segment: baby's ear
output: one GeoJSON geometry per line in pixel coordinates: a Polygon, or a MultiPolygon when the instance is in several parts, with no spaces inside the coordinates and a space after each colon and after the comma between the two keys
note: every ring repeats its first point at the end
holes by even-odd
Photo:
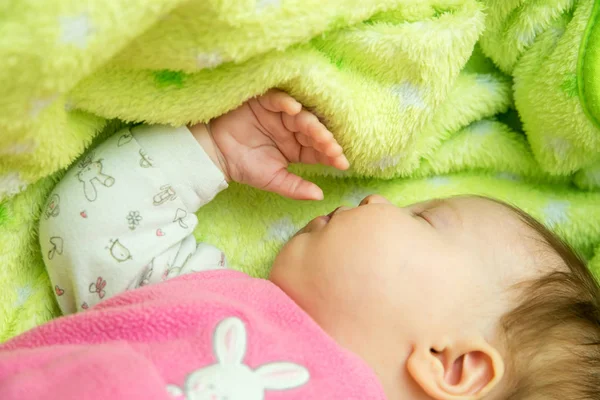
{"type": "Polygon", "coordinates": [[[482,338],[474,340],[466,340],[443,346],[425,346],[415,349],[408,359],[407,366],[410,374],[426,393],[433,398],[439,400],[471,400],[480,399],[487,394],[498,384],[504,373],[504,362],[499,352],[482,338]]]}

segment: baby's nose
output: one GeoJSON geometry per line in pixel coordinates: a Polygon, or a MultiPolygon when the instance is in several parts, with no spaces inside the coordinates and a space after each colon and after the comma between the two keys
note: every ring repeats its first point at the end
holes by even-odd
{"type": "Polygon", "coordinates": [[[371,204],[388,204],[390,203],[387,199],[382,196],[378,195],[369,195],[362,200],[359,205],[361,206],[371,204]]]}

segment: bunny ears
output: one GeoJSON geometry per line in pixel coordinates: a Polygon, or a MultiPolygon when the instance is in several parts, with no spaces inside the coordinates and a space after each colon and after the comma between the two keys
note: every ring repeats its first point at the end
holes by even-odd
{"type": "Polygon", "coordinates": [[[215,329],[213,336],[213,350],[218,362],[192,372],[186,378],[185,385],[181,388],[175,385],[168,385],[166,389],[169,394],[175,398],[182,399],[212,398],[210,396],[225,396],[231,400],[254,399],[260,400],[264,398],[264,390],[285,390],[295,388],[306,384],[310,378],[308,370],[303,366],[289,362],[278,362],[265,364],[253,370],[243,363],[247,347],[247,335],[244,323],[238,317],[230,317],[221,321],[215,329]]]}
{"type": "MultiPolygon", "coordinates": [[[[243,360],[246,352],[247,342],[247,336],[245,326],[239,318],[231,317],[221,321],[215,330],[213,340],[213,344],[215,355],[220,365],[242,365],[243,360]]],[[[253,372],[255,376],[266,390],[285,390],[301,386],[308,382],[310,376],[308,370],[302,366],[289,362],[278,362],[262,365],[253,372]]]]}

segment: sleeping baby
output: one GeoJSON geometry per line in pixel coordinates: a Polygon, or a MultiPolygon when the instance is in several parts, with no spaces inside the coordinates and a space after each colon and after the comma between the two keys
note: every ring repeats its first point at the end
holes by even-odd
{"type": "Polygon", "coordinates": [[[322,199],[323,193],[317,186],[287,171],[289,163],[319,163],[345,170],[349,165],[339,144],[319,119],[286,93],[272,90],[207,123],[188,127],[140,126],[120,131],[91,151],[66,174],[51,194],[40,222],[41,247],[59,306],[67,316],[30,331],[0,347],[0,393],[6,398],[86,398],[86,394],[104,398],[271,399],[589,399],[599,397],[598,348],[600,341],[599,287],[579,257],[544,227],[520,210],[488,198],[464,197],[434,200],[399,208],[380,196],[367,196],[356,208],[342,207],[312,220],[283,247],[275,260],[268,280],[256,279],[229,268],[224,254],[213,246],[195,241],[196,211],[234,181],[295,199],[322,199]],[[11,361],[13,375],[7,380],[1,373],[11,361]]]}

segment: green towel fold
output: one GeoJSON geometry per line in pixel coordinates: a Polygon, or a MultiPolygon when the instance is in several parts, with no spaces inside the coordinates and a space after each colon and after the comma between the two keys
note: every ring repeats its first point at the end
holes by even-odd
{"type": "Polygon", "coordinates": [[[488,14],[486,31],[480,41],[484,51],[505,72],[513,75],[515,104],[523,122],[524,129],[536,158],[544,170],[552,174],[567,176],[577,172],[576,183],[587,189],[598,189],[598,178],[593,177],[597,168],[593,166],[600,161],[600,77],[600,3],[593,0],[568,0],[524,1],[484,0],[488,14]]]}

